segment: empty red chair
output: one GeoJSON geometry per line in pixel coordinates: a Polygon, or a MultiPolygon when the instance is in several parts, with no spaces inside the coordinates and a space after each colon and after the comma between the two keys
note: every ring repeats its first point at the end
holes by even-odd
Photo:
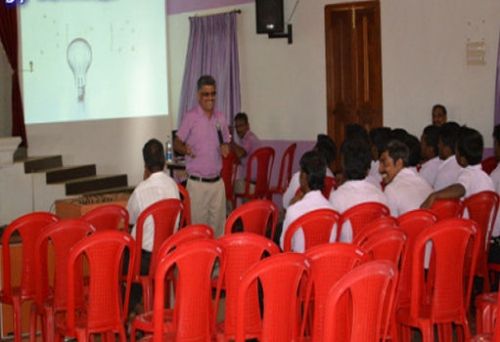
{"type": "Polygon", "coordinates": [[[403,264],[405,254],[404,254],[407,240],[406,235],[401,229],[384,229],[373,234],[364,241],[359,247],[363,250],[374,260],[388,260],[393,262],[398,269],[398,273],[403,264]]]}
{"type": "Polygon", "coordinates": [[[498,295],[497,291],[492,293],[486,293],[478,295],[475,299],[476,313],[476,332],[478,335],[487,334],[492,334],[494,330],[495,321],[498,316],[498,295]]]}
{"type": "MultiPolygon", "coordinates": [[[[310,265],[310,281],[313,298],[308,305],[313,307],[313,310],[307,314],[312,313],[312,331],[310,336],[312,341],[321,341],[323,335],[324,325],[327,324],[324,317],[326,304],[331,287],[337,283],[342,277],[355,267],[361,264],[366,254],[354,244],[332,243],[315,246],[307,250],[305,254],[309,261],[310,265]]],[[[304,320],[300,335],[304,336],[305,326],[306,320],[304,320]]],[[[336,319],[342,320],[346,317],[340,317],[336,319]]],[[[309,298],[310,294],[305,297],[309,298]]]]}
{"type": "Polygon", "coordinates": [[[316,245],[330,242],[331,237],[335,235],[334,231],[338,226],[340,219],[340,215],[332,209],[318,209],[305,214],[292,222],[286,230],[283,242],[283,251],[291,251],[293,247],[292,240],[295,234],[300,230],[304,237],[304,251],[316,245]]]}
{"type": "Polygon", "coordinates": [[[411,333],[409,328],[417,328],[422,332],[423,342],[434,341],[434,327],[438,325],[443,341],[452,341],[451,324],[462,328],[457,330],[457,334],[462,340],[468,340],[470,335],[467,317],[467,309],[471,294],[474,269],[480,244],[476,223],[472,220],[456,219],[446,219],[426,228],[418,235],[411,251],[412,255],[410,298],[409,304],[399,308],[397,312],[397,321],[401,332],[403,341],[409,341],[411,333]],[[426,244],[432,240],[433,261],[432,266],[434,270],[425,271],[424,258],[426,244]]]}
{"type": "MultiPolygon", "coordinates": [[[[32,309],[30,320],[30,341],[35,341],[36,337],[36,316],[40,316],[44,333],[45,341],[54,341],[55,325],[56,314],[64,313],[67,308],[67,262],[71,249],[76,243],[95,232],[95,227],[89,222],[82,220],[76,220],[63,220],[51,225],[40,234],[36,240],[34,253],[38,261],[35,266],[35,275],[37,280],[35,300],[32,309]],[[48,251],[47,247],[49,243],[52,248],[54,259],[53,281],[49,281],[48,258],[48,251]],[[52,288],[49,284],[53,284],[52,288]]],[[[82,295],[83,291],[83,282],[79,282],[76,286],[82,295]]],[[[83,281],[83,272],[81,267],[75,271],[83,281]]]]}
{"type": "MultiPolygon", "coordinates": [[[[155,275],[155,284],[154,307],[152,318],[154,328],[153,341],[160,342],[166,339],[176,341],[210,341],[215,332],[215,321],[220,291],[220,281],[214,299],[212,299],[212,272],[216,263],[220,261],[219,279],[223,279],[225,267],[223,259],[223,251],[216,241],[207,239],[188,242],[180,245],[171,253],[159,261],[155,275]],[[165,277],[175,266],[177,277],[173,311],[165,311],[165,277]],[[165,323],[165,312],[168,312],[171,318],[169,322],[165,323]]],[[[144,315],[151,316],[151,312],[144,315]]]]}
{"type": "Polygon", "coordinates": [[[34,212],[20,217],[10,223],[3,232],[2,237],[2,289],[0,293],[0,302],[13,306],[14,331],[14,337],[16,342],[21,342],[21,303],[34,299],[36,278],[34,273],[35,265],[38,261],[34,253],[36,239],[49,225],[58,221],[57,216],[47,212],[34,212]],[[22,255],[21,274],[20,281],[14,281],[16,278],[11,271],[12,266],[11,261],[11,251],[10,240],[14,233],[20,236],[22,247],[22,255]]]}
{"type": "Polygon", "coordinates": [[[380,337],[380,331],[386,331],[389,323],[389,312],[383,309],[391,306],[394,300],[397,276],[397,270],[391,262],[385,260],[368,262],[350,271],[332,287],[329,293],[326,305],[325,323],[324,332],[322,336],[322,341],[376,342],[385,340],[385,336],[380,337]],[[351,323],[346,327],[344,323],[346,319],[351,323]]]}
{"type": "Polygon", "coordinates": [[[225,235],[230,234],[234,231],[238,221],[243,231],[250,232],[264,236],[268,236],[272,239],[274,238],[275,230],[277,223],[279,210],[273,202],[268,200],[252,200],[242,205],[231,212],[225,223],[224,232],[225,235]],[[268,234],[268,230],[270,230],[270,234],[268,234]]]}
{"type": "Polygon", "coordinates": [[[222,158],[222,162],[221,177],[224,183],[225,188],[226,200],[230,203],[232,203],[234,208],[235,199],[234,194],[234,185],[235,181],[238,162],[238,159],[235,153],[231,150],[227,157],[222,158]]]}
{"type": "Polygon", "coordinates": [[[478,223],[478,237],[481,242],[478,259],[478,263],[475,275],[479,277],[483,278],[483,292],[490,292],[490,283],[488,275],[488,268],[487,261],[492,233],[499,206],[499,195],[492,191],[482,191],[463,200],[464,210],[464,217],[468,217],[478,223]]]}
{"type": "Polygon", "coordinates": [[[108,230],[120,230],[129,231],[129,215],[127,209],[119,205],[115,204],[109,204],[105,205],[99,206],[88,212],[81,218],[86,221],[91,223],[97,231],[108,230]]]}
{"type": "Polygon", "coordinates": [[[245,177],[245,189],[243,193],[235,193],[235,198],[250,199],[262,199],[267,197],[269,190],[269,185],[275,154],[273,147],[260,147],[253,152],[248,158],[247,163],[247,167],[245,177]],[[251,173],[255,166],[256,164],[256,174],[251,173]],[[253,192],[251,189],[251,184],[253,188],[253,192]]]}
{"type": "Polygon", "coordinates": [[[384,204],[376,202],[366,202],[357,205],[345,211],[341,216],[340,228],[337,232],[337,241],[340,241],[343,234],[347,237],[349,236],[348,232],[343,232],[344,230],[349,229],[348,224],[352,232],[352,238],[343,238],[342,240],[348,242],[353,241],[357,235],[366,225],[379,218],[385,216],[390,216],[390,210],[384,204]]]}
{"type": "Polygon", "coordinates": [[[484,172],[488,173],[486,174],[491,174],[493,170],[497,167],[498,162],[495,156],[492,156],[485,159],[481,162],[481,166],[484,172]]]}
{"type": "Polygon", "coordinates": [[[275,186],[271,186],[269,190],[268,197],[271,201],[274,194],[278,194],[282,195],[287,188],[289,183],[292,176],[292,170],[294,159],[295,152],[297,145],[296,143],[291,143],[284,152],[281,159],[280,166],[277,183],[275,186]]]}
{"type": "Polygon", "coordinates": [[[394,228],[398,228],[398,222],[394,217],[390,216],[384,216],[377,219],[366,225],[356,237],[353,241],[353,244],[359,246],[368,238],[373,234],[379,231],[394,228]]]}
{"type": "Polygon", "coordinates": [[[258,337],[259,341],[298,341],[302,317],[300,307],[302,295],[305,291],[307,275],[309,270],[309,265],[305,256],[297,253],[281,253],[267,258],[254,265],[243,277],[239,285],[237,301],[236,342],[244,342],[247,329],[246,324],[247,320],[246,316],[249,290],[253,292],[253,287],[259,280],[263,293],[263,311],[260,331],[258,337]]]}
{"type": "MultiPolygon", "coordinates": [[[[474,342],[496,342],[500,341],[500,320],[498,316],[498,307],[495,316],[497,317],[493,317],[495,322],[491,333],[481,333],[476,336],[471,340],[474,342]]],[[[494,294],[497,295],[497,306],[500,301],[500,292],[494,294]]]]}
{"type": "MultiPolygon", "coordinates": [[[[242,233],[222,236],[218,241],[223,250],[226,263],[225,275],[223,281],[223,287],[225,291],[225,318],[223,323],[219,327],[219,337],[226,341],[228,341],[235,338],[236,330],[237,309],[236,306],[238,287],[241,279],[249,269],[266,256],[273,255],[280,253],[280,248],[270,240],[264,237],[251,233],[242,233]]],[[[245,328],[245,338],[258,337],[261,328],[260,323],[260,314],[257,283],[248,288],[245,316],[246,317],[245,328]]]]}
{"type": "Polygon", "coordinates": [[[449,218],[458,218],[462,217],[463,211],[463,206],[462,202],[458,199],[441,199],[434,202],[429,210],[434,214],[435,214],[438,220],[441,220],[449,218]]]}
{"type": "Polygon", "coordinates": [[[177,184],[183,206],[182,217],[179,227],[183,227],[186,226],[191,225],[191,202],[189,193],[185,187],[178,183],[177,184]]]}

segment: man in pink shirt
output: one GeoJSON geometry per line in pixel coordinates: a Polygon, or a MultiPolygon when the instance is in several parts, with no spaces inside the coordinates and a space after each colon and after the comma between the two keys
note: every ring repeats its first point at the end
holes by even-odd
{"type": "Polygon", "coordinates": [[[220,176],[222,165],[222,156],[227,156],[229,152],[229,146],[230,136],[225,118],[222,113],[215,111],[216,83],[212,76],[204,75],[198,81],[197,86],[198,106],[184,114],[174,142],[174,147],[176,151],[186,156],[186,170],[188,174],[187,189],[191,198],[192,224],[206,224],[214,228],[216,236],[222,236],[226,213],[224,184],[220,176]]]}

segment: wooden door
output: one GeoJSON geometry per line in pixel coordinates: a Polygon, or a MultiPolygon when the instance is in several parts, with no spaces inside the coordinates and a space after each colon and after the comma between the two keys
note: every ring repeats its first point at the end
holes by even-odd
{"type": "Polygon", "coordinates": [[[382,87],[381,64],[380,11],[379,1],[360,2],[331,5],[325,6],[326,54],[327,86],[327,121],[328,133],[339,146],[344,139],[344,126],[350,123],[359,123],[368,130],[382,125],[382,87]]]}

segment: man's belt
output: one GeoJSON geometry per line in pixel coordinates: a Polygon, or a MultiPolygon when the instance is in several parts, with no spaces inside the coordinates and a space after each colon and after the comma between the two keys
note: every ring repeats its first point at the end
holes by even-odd
{"type": "Polygon", "coordinates": [[[200,177],[192,175],[189,175],[189,179],[196,181],[202,182],[211,183],[217,182],[220,178],[220,176],[217,176],[212,178],[208,178],[200,177]]]}

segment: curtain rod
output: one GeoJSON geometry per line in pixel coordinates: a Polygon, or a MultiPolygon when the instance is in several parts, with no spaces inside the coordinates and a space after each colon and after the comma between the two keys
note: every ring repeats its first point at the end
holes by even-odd
{"type": "Polygon", "coordinates": [[[236,9],[234,10],[233,10],[226,12],[215,13],[203,15],[194,14],[196,15],[190,17],[188,18],[203,17],[215,15],[224,14],[235,13],[240,14],[242,13],[241,9],[236,9]]]}

